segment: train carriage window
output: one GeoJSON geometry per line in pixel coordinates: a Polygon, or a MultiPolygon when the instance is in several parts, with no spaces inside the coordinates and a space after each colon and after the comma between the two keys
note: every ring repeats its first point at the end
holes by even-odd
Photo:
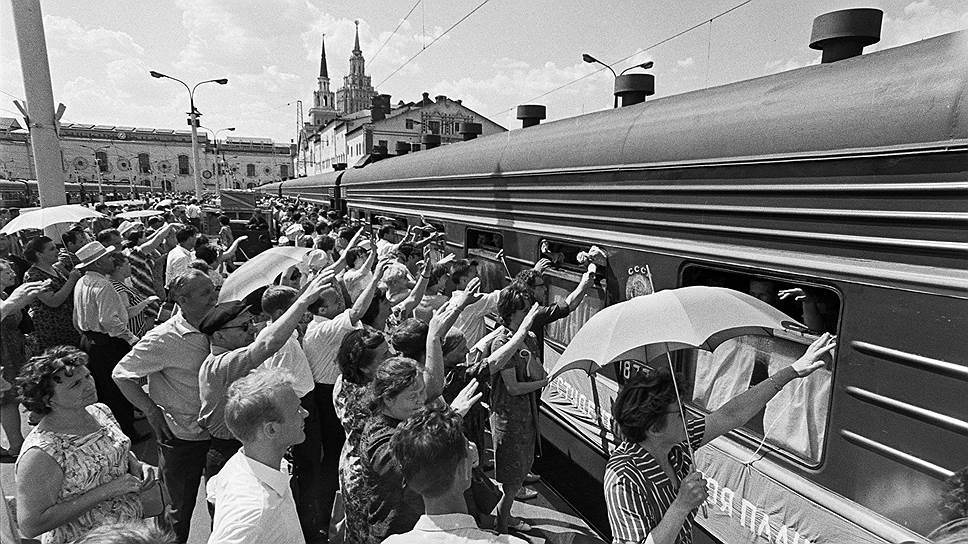
{"type": "Polygon", "coordinates": [[[467,228],[466,237],[467,258],[476,261],[478,265],[478,274],[481,280],[481,292],[487,293],[505,287],[509,281],[504,265],[498,258],[498,253],[503,250],[504,243],[503,236],[497,232],[480,229],[467,228]]]}
{"type": "MultiPolygon", "coordinates": [[[[839,327],[840,297],[831,289],[775,277],[737,272],[690,264],[683,270],[682,286],[703,285],[730,288],[750,294],[768,303],[800,323],[806,325],[806,329],[776,331],[774,336],[743,336],[728,340],[712,351],[686,350],[678,353],[677,367],[692,379],[692,404],[706,412],[714,411],[731,399],[797,360],[811,342],[824,332],[835,334],[839,327]]],[[[831,392],[833,360],[829,355],[826,359],[827,365],[810,376],[787,385],[766,407],[742,428],[760,441],[765,434],[767,442],[814,465],[819,462],[825,438],[831,392]]]]}
{"type": "Polygon", "coordinates": [[[545,258],[550,260],[553,264],[555,268],[560,268],[576,272],[580,274],[585,272],[587,265],[578,261],[578,254],[589,249],[590,245],[582,245],[559,242],[548,240],[542,240],[540,247],[540,258],[545,258]]]}

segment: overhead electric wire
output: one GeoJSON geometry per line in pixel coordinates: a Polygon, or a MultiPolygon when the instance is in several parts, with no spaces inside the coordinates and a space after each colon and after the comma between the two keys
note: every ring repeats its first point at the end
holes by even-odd
{"type": "MultiPolygon", "coordinates": [[[[671,36],[662,39],[646,47],[616,61],[606,66],[611,67],[621,63],[635,56],[655,48],[681,36],[706,24],[752,2],[754,0],[746,0],[712,17],[683,30],[671,36]]],[[[523,103],[530,103],[576,83],[600,72],[607,69],[604,66],[592,72],[563,84],[528,100],[523,103]]],[[[511,105],[511,107],[495,112],[490,116],[496,116],[512,110],[516,107],[511,105]]]]}
{"type": "Polygon", "coordinates": [[[419,51],[398,67],[379,83],[375,87],[379,87],[401,70],[423,52],[434,44],[472,15],[491,0],[484,0],[457,21],[442,33],[427,44],[419,51]]]}
{"type": "Polygon", "coordinates": [[[397,31],[402,25],[409,17],[416,8],[417,6],[421,4],[422,0],[417,0],[404,17],[400,21],[391,33],[379,48],[370,60],[371,66],[375,61],[377,57],[397,31]]]}

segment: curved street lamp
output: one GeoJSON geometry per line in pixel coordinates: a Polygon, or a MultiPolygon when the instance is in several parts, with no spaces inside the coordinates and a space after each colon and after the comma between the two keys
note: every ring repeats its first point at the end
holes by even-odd
{"type": "Polygon", "coordinates": [[[214,165],[215,163],[216,191],[216,195],[220,197],[220,184],[222,168],[225,164],[224,158],[220,160],[220,145],[218,137],[218,133],[225,131],[235,131],[236,127],[228,127],[215,130],[202,126],[198,127],[212,133],[212,138],[215,143],[215,158],[214,165]]]}
{"type": "MultiPolygon", "coordinates": [[[[582,60],[587,63],[597,63],[610,70],[615,79],[624,74],[628,71],[633,69],[640,68],[648,70],[654,66],[654,62],[652,60],[636,65],[627,68],[620,73],[616,73],[614,69],[609,65],[601,61],[589,54],[583,52],[582,56],[582,60]]],[[[615,95],[613,103],[613,108],[618,108],[618,96],[615,95]]]]}
{"type": "Polygon", "coordinates": [[[199,115],[194,106],[194,92],[197,87],[206,83],[216,83],[220,85],[224,85],[228,83],[228,79],[224,78],[207,80],[199,82],[190,88],[184,81],[153,70],[148,72],[154,78],[164,78],[171,79],[180,83],[188,90],[190,101],[189,121],[191,126],[192,142],[193,177],[196,197],[201,201],[203,190],[202,182],[199,177],[199,162],[197,146],[197,130],[198,124],[197,120],[199,115]]]}

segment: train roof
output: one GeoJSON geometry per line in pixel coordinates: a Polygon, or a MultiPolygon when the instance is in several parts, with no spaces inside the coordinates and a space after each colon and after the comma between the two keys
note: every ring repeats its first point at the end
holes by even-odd
{"type": "Polygon", "coordinates": [[[285,191],[294,191],[298,192],[300,189],[327,188],[336,187],[339,177],[346,171],[332,171],[314,175],[288,180],[281,182],[285,191]]]}
{"type": "MultiPolygon", "coordinates": [[[[378,162],[361,169],[348,169],[342,179],[343,185],[388,179],[418,179],[448,177],[497,177],[538,170],[601,168],[737,161],[760,158],[821,155],[856,150],[921,147],[936,145],[968,144],[968,116],[959,111],[968,82],[968,29],[833,63],[810,66],[786,72],[654,100],[642,104],[569,118],[378,162]]],[[[295,182],[310,183],[310,178],[301,178],[295,182]]]]}

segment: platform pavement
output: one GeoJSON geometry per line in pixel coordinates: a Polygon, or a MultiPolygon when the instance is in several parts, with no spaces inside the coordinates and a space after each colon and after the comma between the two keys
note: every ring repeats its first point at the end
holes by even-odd
{"type": "MultiPolygon", "coordinates": [[[[524,519],[533,527],[527,534],[515,533],[533,544],[605,544],[580,517],[573,515],[571,508],[543,483],[540,482],[533,487],[540,493],[538,497],[530,501],[516,501],[512,509],[512,515],[524,519]]],[[[189,544],[205,544],[210,534],[210,520],[205,502],[204,485],[200,489],[193,515],[189,544]]],[[[0,467],[0,482],[4,495],[15,495],[15,475],[13,463],[2,463],[0,467]]],[[[150,438],[134,445],[133,449],[138,458],[152,464],[157,464],[157,450],[153,439],[150,438]]],[[[137,430],[149,433],[150,429],[143,419],[135,423],[137,430]]],[[[30,430],[25,415],[22,419],[24,434],[30,430]]]]}

